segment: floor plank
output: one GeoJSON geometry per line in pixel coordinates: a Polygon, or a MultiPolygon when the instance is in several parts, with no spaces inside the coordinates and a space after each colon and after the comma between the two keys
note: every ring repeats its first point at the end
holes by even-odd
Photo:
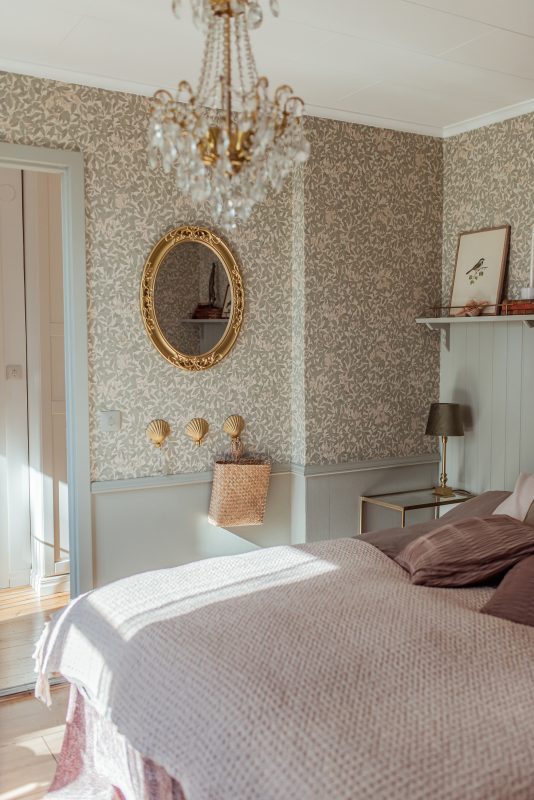
{"type": "Polygon", "coordinates": [[[11,798],[24,799],[43,797],[55,774],[56,762],[45,741],[41,736],[15,744],[11,744],[0,747],[0,800],[11,798]]]}
{"type": "Polygon", "coordinates": [[[29,737],[54,735],[62,731],[66,715],[68,700],[68,686],[52,687],[52,707],[48,708],[31,694],[6,698],[0,703],[0,746],[19,742],[29,737]]]}
{"type": "Polygon", "coordinates": [[[53,706],[49,709],[29,694],[0,699],[0,800],[39,800],[43,798],[54,775],[64,733],[64,723],[68,701],[68,686],[52,688],[53,706]]]}
{"type": "Polygon", "coordinates": [[[66,592],[39,598],[31,587],[18,587],[14,589],[0,590],[0,692],[5,692],[11,688],[29,685],[35,681],[34,666],[32,656],[35,644],[49,618],[68,603],[70,597],[66,592]]]}

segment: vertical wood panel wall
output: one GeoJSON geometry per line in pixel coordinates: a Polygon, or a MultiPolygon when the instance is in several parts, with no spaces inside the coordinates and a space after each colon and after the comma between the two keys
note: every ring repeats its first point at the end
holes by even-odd
{"type": "Polygon", "coordinates": [[[505,323],[455,323],[450,326],[449,350],[442,342],[440,397],[442,402],[459,402],[466,408],[466,435],[462,438],[450,438],[448,450],[449,484],[478,492],[494,489],[512,489],[519,472],[524,471],[534,473],[534,328],[528,328],[518,320],[505,323]]]}

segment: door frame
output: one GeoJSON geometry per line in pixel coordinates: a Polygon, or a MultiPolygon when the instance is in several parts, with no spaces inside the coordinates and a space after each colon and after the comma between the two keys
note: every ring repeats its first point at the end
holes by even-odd
{"type": "Polygon", "coordinates": [[[89,405],[87,303],[86,272],[84,177],[83,155],[79,152],[12,144],[0,142],[0,166],[24,170],[51,172],[61,175],[61,190],[64,302],[65,360],[67,435],[67,467],[69,523],[70,569],[70,589],[72,598],[93,587],[92,517],[90,483],[89,405]]]}

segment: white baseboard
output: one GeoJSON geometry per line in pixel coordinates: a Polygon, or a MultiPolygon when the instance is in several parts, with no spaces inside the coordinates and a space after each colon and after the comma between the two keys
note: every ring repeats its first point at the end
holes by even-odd
{"type": "Polygon", "coordinates": [[[59,593],[70,591],[70,574],[64,574],[49,576],[42,576],[32,573],[31,576],[31,583],[32,587],[39,597],[47,596],[59,593]]]}
{"type": "Polygon", "coordinates": [[[55,562],[54,569],[56,575],[68,575],[70,572],[70,560],[71,559],[68,558],[55,562]]]}
{"type": "Polygon", "coordinates": [[[14,588],[19,587],[26,586],[30,585],[30,570],[20,570],[10,574],[9,579],[9,588],[14,588]]]}

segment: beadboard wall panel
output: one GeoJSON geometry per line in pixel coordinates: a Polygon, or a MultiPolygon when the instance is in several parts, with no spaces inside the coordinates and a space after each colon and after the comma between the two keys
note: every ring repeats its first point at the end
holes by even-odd
{"type": "MultiPolygon", "coordinates": [[[[269,488],[265,520],[263,526],[245,526],[226,529],[210,525],[207,520],[211,488],[211,472],[195,473],[93,483],[95,585],[99,586],[140,571],[174,566],[209,557],[236,554],[262,547],[302,544],[306,542],[358,535],[359,529],[359,494],[418,488],[434,485],[437,474],[437,456],[423,454],[417,457],[306,468],[296,465],[275,465],[269,488]]],[[[397,526],[400,520],[399,513],[370,506],[366,512],[366,530],[397,526]]],[[[414,512],[409,521],[415,522],[433,515],[429,512],[414,512]]]]}
{"type": "Polygon", "coordinates": [[[458,402],[464,406],[466,429],[464,438],[450,438],[448,448],[448,467],[449,483],[478,492],[494,489],[512,489],[520,471],[534,472],[534,330],[517,321],[495,324],[451,324],[449,350],[442,344],[440,397],[442,402],[458,402]]]}
{"type": "MultiPolygon", "coordinates": [[[[361,495],[369,495],[389,492],[428,488],[436,484],[437,472],[437,456],[425,455],[420,458],[391,460],[353,466],[349,464],[346,469],[312,473],[306,476],[305,516],[306,522],[306,541],[310,542],[357,535],[359,531],[360,514],[359,505],[361,495]]],[[[400,526],[400,513],[392,510],[369,505],[365,509],[365,532],[400,526]]],[[[408,524],[432,518],[434,512],[430,510],[409,512],[407,519],[408,524]]]]}
{"type": "Polygon", "coordinates": [[[291,476],[288,471],[271,476],[265,520],[263,526],[246,526],[226,529],[211,525],[207,518],[211,489],[211,473],[185,475],[191,482],[151,484],[154,479],[93,483],[93,506],[95,586],[100,586],[138,572],[180,565],[206,558],[244,553],[263,547],[289,544],[291,539],[290,527],[291,511],[291,476]]]}

